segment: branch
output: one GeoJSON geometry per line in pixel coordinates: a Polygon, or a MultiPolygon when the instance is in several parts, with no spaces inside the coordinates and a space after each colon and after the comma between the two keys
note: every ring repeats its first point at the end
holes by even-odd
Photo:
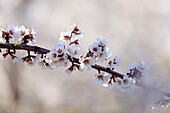
{"type": "MultiPolygon", "coordinates": [[[[50,52],[50,50],[48,50],[48,49],[37,46],[33,46],[24,44],[19,44],[17,45],[9,43],[4,44],[0,43],[0,48],[3,49],[7,49],[22,50],[30,51],[41,54],[46,54],[50,52]]],[[[104,67],[96,64],[91,66],[93,67],[91,68],[98,70],[106,72],[110,74],[112,74],[112,76],[122,78],[124,77],[124,75],[117,72],[104,67]]],[[[163,91],[154,87],[151,87],[144,84],[138,80],[137,80],[135,84],[140,87],[142,88],[156,92],[158,92],[166,96],[170,97],[170,93],[163,91]]],[[[73,60],[75,63],[80,64],[79,59],[74,57],[73,60]]]]}
{"type": "Polygon", "coordinates": [[[21,50],[25,50],[30,51],[37,52],[41,54],[46,54],[50,52],[50,50],[36,46],[33,46],[24,44],[20,44],[16,45],[11,43],[8,43],[4,44],[0,43],[0,48],[5,49],[10,49],[21,50]]]}

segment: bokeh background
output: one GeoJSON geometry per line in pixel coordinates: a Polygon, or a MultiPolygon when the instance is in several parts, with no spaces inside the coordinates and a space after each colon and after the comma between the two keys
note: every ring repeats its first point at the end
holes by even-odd
{"type": "MultiPolygon", "coordinates": [[[[84,37],[81,41],[82,53],[87,52],[87,45],[93,42],[96,38],[104,38],[108,41],[108,45],[113,54],[119,56],[121,60],[121,66],[115,70],[124,73],[130,64],[136,62],[143,60],[147,62],[149,69],[145,80],[146,84],[153,85],[164,90],[170,91],[170,87],[169,83],[170,77],[170,9],[170,0],[0,0],[0,28],[6,28],[9,24],[20,25],[24,25],[30,28],[33,27],[38,31],[38,37],[35,44],[47,48],[52,48],[58,41],[59,35],[61,31],[66,31],[69,26],[73,23],[77,23],[79,27],[84,33],[84,37]]],[[[8,58],[0,62],[0,113],[152,113],[155,111],[151,110],[152,101],[158,98],[149,94],[141,88],[135,87],[134,90],[123,92],[123,93],[118,90],[104,88],[95,83],[92,75],[97,72],[93,70],[89,71],[84,71],[83,73],[75,72],[70,76],[64,73],[64,68],[57,68],[53,70],[42,70],[39,66],[29,67],[22,63],[14,64],[8,58]]],[[[170,113],[169,108],[163,112],[170,113]]]]}

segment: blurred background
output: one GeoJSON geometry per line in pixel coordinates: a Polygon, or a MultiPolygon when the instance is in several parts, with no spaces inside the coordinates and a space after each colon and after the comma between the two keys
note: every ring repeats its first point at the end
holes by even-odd
{"type": "MultiPolygon", "coordinates": [[[[113,54],[119,56],[121,60],[121,66],[115,70],[124,73],[131,63],[138,62],[145,60],[149,67],[145,82],[150,85],[153,85],[164,90],[170,91],[170,87],[169,83],[170,77],[170,28],[170,0],[80,0],[4,0],[0,0],[0,28],[6,28],[9,24],[20,25],[24,25],[29,28],[34,27],[38,32],[38,37],[35,44],[47,48],[52,48],[58,41],[59,35],[61,31],[66,31],[69,26],[73,23],[77,23],[79,27],[84,33],[84,37],[81,41],[82,53],[87,52],[87,45],[94,42],[96,38],[104,38],[108,41],[108,45],[113,54]]],[[[0,65],[0,113],[155,113],[151,109],[152,101],[158,98],[156,96],[150,95],[140,88],[136,87],[132,91],[122,92],[113,88],[113,89],[104,88],[95,83],[93,76],[96,72],[94,70],[82,72],[84,73],[75,72],[70,76],[64,73],[64,68],[57,68],[53,70],[42,70],[39,66],[29,67],[22,63],[13,64],[10,59],[5,59],[0,65]]],[[[166,113],[170,113],[170,108],[164,111],[166,113]]]]}

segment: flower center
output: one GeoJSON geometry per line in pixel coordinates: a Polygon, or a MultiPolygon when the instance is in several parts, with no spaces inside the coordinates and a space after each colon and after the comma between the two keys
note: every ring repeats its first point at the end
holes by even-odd
{"type": "Polygon", "coordinates": [[[97,51],[97,48],[93,48],[93,51],[97,51]]]}
{"type": "Polygon", "coordinates": [[[60,49],[57,50],[58,53],[62,53],[62,50],[60,49]]]}

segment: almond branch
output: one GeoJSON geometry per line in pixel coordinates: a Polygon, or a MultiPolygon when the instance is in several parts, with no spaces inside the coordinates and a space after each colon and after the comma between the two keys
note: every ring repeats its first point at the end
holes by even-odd
{"type": "MultiPolygon", "coordinates": [[[[42,54],[46,54],[50,52],[50,50],[48,49],[37,46],[33,46],[24,44],[20,44],[16,45],[11,43],[6,43],[4,44],[0,43],[0,48],[3,49],[21,50],[31,51],[37,53],[42,54]]],[[[137,79],[135,85],[136,83],[136,85],[149,91],[152,91],[157,92],[166,96],[170,97],[170,93],[168,92],[166,92],[154,87],[150,87],[150,86],[144,84],[138,80],[137,79]]],[[[109,70],[109,69],[99,65],[95,64],[96,65],[92,65],[92,68],[98,70],[106,72],[110,74],[112,74],[112,76],[116,77],[123,78],[124,75],[112,70],[109,70]]],[[[75,63],[80,64],[79,59],[74,57],[73,60],[75,63]]]]}

